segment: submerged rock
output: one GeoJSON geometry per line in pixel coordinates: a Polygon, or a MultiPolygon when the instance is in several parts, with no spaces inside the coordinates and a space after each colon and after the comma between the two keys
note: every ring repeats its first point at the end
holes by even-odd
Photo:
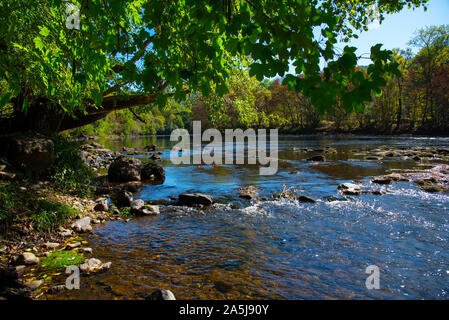
{"type": "Polygon", "coordinates": [[[148,151],[154,151],[158,148],[157,147],[155,144],[151,144],[147,146],[143,149],[145,150],[148,151]]]}
{"type": "Polygon", "coordinates": [[[193,193],[195,194],[183,194],[179,195],[178,200],[178,204],[181,205],[186,206],[203,205],[208,206],[212,204],[213,200],[211,196],[203,194],[197,193],[193,193]]]}
{"type": "Polygon", "coordinates": [[[149,158],[153,160],[158,161],[159,161],[163,159],[158,155],[155,153],[149,158]]]}
{"type": "Polygon", "coordinates": [[[240,198],[249,199],[255,199],[259,197],[258,191],[257,190],[258,188],[254,186],[250,186],[246,188],[239,188],[239,196],[240,198]]]}
{"type": "Polygon", "coordinates": [[[387,176],[380,176],[382,177],[377,177],[371,180],[372,183],[380,184],[382,185],[386,185],[390,184],[393,180],[391,177],[387,176]]]}
{"type": "Polygon", "coordinates": [[[311,157],[307,159],[307,161],[322,162],[324,162],[326,160],[324,156],[322,155],[317,155],[312,157],[311,157]]]}
{"type": "Polygon", "coordinates": [[[328,202],[341,201],[347,201],[349,200],[343,197],[329,196],[325,197],[324,200],[328,202]]]}
{"type": "Polygon", "coordinates": [[[424,186],[420,186],[420,189],[426,192],[432,193],[436,193],[444,191],[444,188],[442,186],[438,185],[422,185],[424,186]]]}
{"type": "Polygon", "coordinates": [[[300,202],[304,202],[313,203],[317,202],[316,200],[308,196],[302,195],[298,196],[295,198],[300,202]]]}
{"type": "Polygon", "coordinates": [[[98,259],[94,258],[91,258],[86,262],[82,264],[79,266],[81,271],[85,273],[93,273],[103,271],[109,269],[111,265],[111,262],[103,263],[98,259]]]}

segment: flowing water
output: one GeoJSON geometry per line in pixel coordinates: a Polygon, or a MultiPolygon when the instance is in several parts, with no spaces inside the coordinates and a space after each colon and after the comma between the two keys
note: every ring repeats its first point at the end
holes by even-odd
{"type": "Polygon", "coordinates": [[[279,172],[273,176],[259,176],[259,166],[232,165],[212,166],[183,165],[177,166],[168,161],[172,144],[167,137],[149,137],[101,142],[113,150],[121,150],[122,146],[141,148],[154,142],[161,149],[167,180],[161,185],[147,185],[135,198],[146,200],[167,199],[185,192],[200,192],[213,196],[217,203],[203,210],[184,207],[162,206],[160,216],[136,218],[127,223],[123,221],[113,221],[94,227],[94,232],[87,238],[95,256],[103,261],[112,261],[112,268],[106,272],[81,278],[81,290],[68,291],[58,296],[73,299],[135,299],[157,288],[171,289],[178,299],[443,299],[449,298],[449,197],[447,193],[432,194],[421,191],[411,182],[398,182],[388,186],[370,184],[370,177],[388,173],[393,169],[412,169],[419,165],[412,160],[394,158],[387,160],[365,160],[364,156],[351,150],[368,150],[380,147],[449,146],[449,138],[367,137],[296,137],[286,136],[279,139],[279,172]],[[283,190],[283,184],[299,189],[298,193],[321,199],[330,196],[338,196],[337,187],[342,182],[364,182],[367,189],[388,190],[386,195],[366,195],[347,197],[347,201],[320,201],[316,203],[301,203],[289,199],[273,200],[272,195],[283,190]],[[304,160],[314,153],[292,151],[292,147],[303,148],[335,148],[338,153],[326,155],[327,161],[323,163],[312,163],[304,160]],[[368,290],[365,285],[366,269],[371,264],[380,268],[380,290],[368,290]],[[253,201],[238,198],[238,188],[251,185],[260,186],[259,194],[269,200],[253,201]]]}

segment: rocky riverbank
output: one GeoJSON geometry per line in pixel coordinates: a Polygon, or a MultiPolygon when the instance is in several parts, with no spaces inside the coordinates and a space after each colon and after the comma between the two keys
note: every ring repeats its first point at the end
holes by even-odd
{"type": "MultiPolygon", "coordinates": [[[[33,159],[45,159],[47,163],[39,162],[40,170],[50,168],[55,163],[54,145],[51,140],[42,136],[31,135],[10,138],[7,145],[9,151],[3,161],[9,165],[1,165],[0,182],[8,192],[0,195],[1,209],[15,214],[9,223],[1,223],[0,244],[0,297],[11,299],[36,299],[65,290],[65,266],[78,265],[81,275],[105,271],[111,267],[111,262],[103,262],[95,258],[91,248],[87,247],[86,235],[91,232],[94,225],[113,220],[129,221],[134,215],[152,215],[159,214],[159,208],[154,205],[146,204],[140,199],[133,200],[133,193],[137,192],[144,185],[141,180],[162,183],[165,178],[165,173],[162,167],[154,164],[142,164],[139,160],[122,157],[120,153],[109,150],[94,141],[87,141],[79,147],[81,159],[97,175],[86,188],[93,191],[90,196],[81,197],[64,193],[45,175],[41,178],[23,179],[24,174],[16,168],[25,165],[29,168],[33,168],[33,159]],[[127,165],[131,163],[137,164],[138,177],[130,178],[132,171],[127,165]],[[14,197],[16,205],[23,206],[20,210],[8,207],[8,197],[14,197]],[[30,212],[30,210],[42,210],[39,214],[30,212]],[[20,161],[19,166],[10,165],[16,161],[20,161]],[[59,220],[53,216],[64,214],[59,220]],[[44,229],[37,227],[41,221],[44,229]],[[110,174],[104,175],[106,169],[110,174]]],[[[139,153],[155,152],[156,146],[152,145],[139,153]]],[[[137,150],[125,150],[137,154],[137,150]]]]}

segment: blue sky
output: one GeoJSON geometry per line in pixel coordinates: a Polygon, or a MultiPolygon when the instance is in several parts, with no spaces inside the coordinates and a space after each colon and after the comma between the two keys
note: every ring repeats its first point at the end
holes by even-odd
{"type": "MultiPolygon", "coordinates": [[[[357,53],[359,56],[367,52],[369,57],[370,48],[378,43],[384,43],[384,48],[391,49],[397,48],[404,49],[408,48],[407,43],[412,37],[417,30],[427,26],[436,25],[449,24],[449,0],[430,0],[427,5],[428,9],[426,12],[422,7],[414,10],[410,9],[405,9],[399,13],[386,16],[384,21],[379,25],[374,24],[368,32],[362,32],[359,39],[352,40],[349,44],[358,48],[357,53]]],[[[362,62],[359,64],[366,64],[362,62]]]]}

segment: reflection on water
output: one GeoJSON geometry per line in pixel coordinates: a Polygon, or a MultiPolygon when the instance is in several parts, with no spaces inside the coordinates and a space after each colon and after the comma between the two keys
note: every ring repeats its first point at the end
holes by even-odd
{"type": "Polygon", "coordinates": [[[276,176],[258,176],[259,166],[228,165],[218,166],[174,166],[168,161],[171,144],[168,137],[149,137],[119,141],[102,141],[109,147],[119,151],[123,146],[140,148],[155,142],[162,150],[167,179],[163,185],[147,186],[137,197],[147,200],[164,199],[188,191],[208,193],[220,202],[205,210],[180,207],[161,207],[161,215],[154,217],[143,217],[127,222],[114,221],[97,227],[88,239],[96,257],[114,263],[108,272],[83,278],[81,290],[66,292],[57,298],[114,299],[138,298],[156,288],[171,289],[177,298],[194,299],[252,299],[371,298],[375,299],[448,298],[449,282],[449,196],[445,194],[431,194],[422,192],[410,183],[402,182],[387,186],[371,186],[370,176],[383,174],[392,169],[404,169],[416,167],[415,162],[398,158],[383,160],[366,160],[362,151],[380,146],[449,146],[449,139],[385,138],[356,137],[349,138],[282,137],[279,142],[280,167],[276,176]],[[336,185],[361,178],[368,188],[388,189],[389,193],[383,196],[364,195],[343,201],[304,203],[288,200],[251,202],[237,198],[239,187],[250,185],[261,186],[260,196],[271,198],[272,193],[282,191],[282,184],[294,186],[304,194],[320,199],[337,194],[336,185]],[[315,153],[293,151],[292,147],[303,148],[336,148],[336,153],[326,154],[327,162],[316,164],[304,160],[315,153]],[[379,266],[381,274],[381,290],[369,290],[365,289],[366,267],[373,264],[379,266]]]}

